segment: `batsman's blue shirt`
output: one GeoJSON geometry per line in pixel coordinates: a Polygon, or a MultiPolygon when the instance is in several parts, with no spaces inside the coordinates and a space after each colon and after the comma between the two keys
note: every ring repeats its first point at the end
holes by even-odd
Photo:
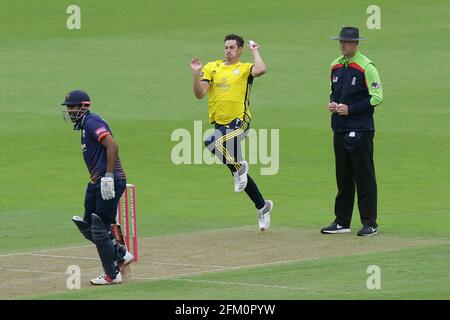
{"type": "MultiPolygon", "coordinates": [[[[112,131],[106,122],[98,115],[88,111],[82,120],[80,127],[81,131],[81,147],[83,154],[84,160],[89,171],[91,183],[96,183],[105,175],[107,166],[107,155],[106,148],[100,143],[106,136],[111,135],[112,137],[112,131]]],[[[126,175],[122,167],[120,159],[118,157],[115,164],[114,175],[115,179],[126,179],[126,175]]]]}

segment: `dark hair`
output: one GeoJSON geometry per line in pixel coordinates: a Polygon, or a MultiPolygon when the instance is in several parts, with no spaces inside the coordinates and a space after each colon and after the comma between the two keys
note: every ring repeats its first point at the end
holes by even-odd
{"type": "Polygon", "coordinates": [[[239,48],[244,46],[244,40],[241,36],[234,34],[230,34],[226,36],[225,37],[224,42],[226,42],[228,40],[235,40],[239,48]]]}

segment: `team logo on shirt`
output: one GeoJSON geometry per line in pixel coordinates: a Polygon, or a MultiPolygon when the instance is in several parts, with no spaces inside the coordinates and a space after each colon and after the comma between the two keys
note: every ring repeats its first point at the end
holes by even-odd
{"type": "Polygon", "coordinates": [[[333,76],[332,81],[333,83],[337,83],[338,79],[338,76],[333,76]]]}
{"type": "Polygon", "coordinates": [[[97,136],[101,135],[102,133],[107,132],[107,129],[105,127],[101,127],[99,128],[98,128],[95,132],[97,136]]]}
{"type": "Polygon", "coordinates": [[[354,86],[355,86],[356,82],[356,77],[354,77],[353,76],[351,85],[354,86]]]}
{"type": "Polygon", "coordinates": [[[228,79],[224,77],[224,78],[221,79],[222,82],[216,83],[216,87],[221,90],[226,91],[230,88],[231,88],[231,84],[228,83],[228,79]]]}
{"type": "Polygon", "coordinates": [[[374,89],[380,89],[381,88],[381,84],[377,82],[375,82],[371,84],[371,87],[374,89]]]}
{"type": "Polygon", "coordinates": [[[238,75],[240,72],[240,70],[239,69],[235,69],[233,72],[234,75],[238,75]]]}

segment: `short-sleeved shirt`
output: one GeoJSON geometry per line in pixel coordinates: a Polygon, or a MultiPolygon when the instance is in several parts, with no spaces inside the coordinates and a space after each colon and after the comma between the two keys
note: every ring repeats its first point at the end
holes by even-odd
{"type": "MultiPolygon", "coordinates": [[[[112,131],[106,122],[98,115],[91,112],[87,112],[82,121],[80,126],[81,132],[81,147],[86,165],[90,174],[90,179],[91,183],[96,183],[105,175],[107,166],[107,155],[106,148],[100,143],[106,136],[111,135],[112,137],[112,131]]],[[[117,157],[114,170],[114,175],[115,179],[126,179],[125,173],[122,167],[120,159],[117,157]]]]}
{"type": "Polygon", "coordinates": [[[227,124],[237,118],[242,120],[249,121],[252,116],[249,109],[250,99],[249,99],[254,76],[251,75],[252,64],[239,62],[232,65],[225,65],[223,60],[217,60],[206,64],[203,68],[201,81],[205,81],[210,83],[208,95],[208,110],[210,123],[227,124]]]}

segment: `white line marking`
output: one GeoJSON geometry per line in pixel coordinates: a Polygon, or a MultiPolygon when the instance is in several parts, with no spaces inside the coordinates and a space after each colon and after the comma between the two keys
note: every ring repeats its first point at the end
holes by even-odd
{"type": "MultiPolygon", "coordinates": [[[[197,267],[207,268],[224,269],[229,269],[231,270],[236,269],[257,267],[261,267],[274,265],[291,263],[314,260],[318,260],[320,257],[313,257],[311,258],[307,258],[286,260],[276,261],[264,263],[247,265],[237,266],[230,266],[208,265],[195,264],[177,263],[160,262],[152,261],[143,261],[141,260],[137,263],[142,264],[146,264],[167,265],[174,266],[197,267]]],[[[55,258],[69,259],[90,260],[99,260],[98,258],[90,257],[69,256],[51,255],[41,254],[27,253],[23,253],[22,255],[42,257],[55,258]]]]}
{"type": "MultiPolygon", "coordinates": [[[[261,267],[273,265],[293,263],[295,262],[312,261],[317,260],[320,258],[318,257],[314,257],[310,258],[305,258],[288,260],[284,260],[264,263],[238,266],[227,266],[209,265],[187,264],[181,263],[177,263],[155,262],[143,262],[146,263],[154,264],[169,265],[177,266],[198,267],[214,268],[234,270],[244,268],[261,267]]],[[[141,263],[142,261],[141,260],[137,263],[141,263]]]]}
{"type": "Polygon", "coordinates": [[[217,268],[229,268],[226,266],[208,265],[191,264],[181,263],[177,263],[159,262],[155,262],[151,261],[149,262],[138,260],[140,261],[136,263],[138,264],[142,264],[140,263],[149,264],[165,265],[176,266],[194,267],[217,268]]]}
{"type": "Polygon", "coordinates": [[[305,288],[297,287],[282,286],[276,285],[269,285],[253,283],[232,282],[224,281],[205,280],[187,279],[170,279],[168,280],[179,281],[193,282],[204,283],[212,284],[227,285],[233,285],[251,287],[255,287],[270,288],[294,290],[305,290],[305,288]]]}
{"type": "MultiPolygon", "coordinates": [[[[194,282],[227,285],[233,285],[253,287],[258,287],[273,288],[295,290],[304,290],[304,288],[292,287],[273,285],[256,284],[235,282],[218,281],[212,280],[190,279],[179,279],[180,277],[184,277],[208,274],[212,273],[225,272],[242,269],[279,264],[284,264],[305,261],[313,261],[319,259],[316,257],[312,258],[278,261],[268,263],[249,265],[226,267],[219,269],[202,271],[187,273],[157,277],[146,277],[132,276],[131,279],[151,281],[168,280],[175,281],[194,282]]],[[[0,271],[18,272],[27,273],[36,273],[67,276],[67,273],[46,271],[22,269],[2,268],[0,266],[0,271]]],[[[94,277],[96,276],[83,274],[82,277],[94,277]]]]}
{"type": "Polygon", "coordinates": [[[37,273],[44,274],[61,275],[67,275],[66,273],[58,272],[44,271],[34,270],[22,269],[18,269],[4,268],[0,267],[0,271],[18,272],[27,273],[37,273]]]}
{"type": "Polygon", "coordinates": [[[70,259],[87,260],[99,260],[99,258],[89,257],[70,256],[51,255],[44,254],[40,254],[26,253],[28,254],[23,254],[23,255],[35,257],[39,257],[54,258],[70,259]]]}
{"type": "MultiPolygon", "coordinates": [[[[27,273],[34,273],[45,274],[56,275],[69,276],[70,274],[63,272],[58,272],[46,271],[36,270],[22,269],[18,269],[6,268],[0,267],[0,271],[14,272],[27,273]]],[[[81,277],[86,277],[90,278],[94,277],[98,277],[98,275],[96,275],[82,274],[81,277]]]]}
{"type": "Polygon", "coordinates": [[[279,264],[286,264],[296,262],[310,261],[314,261],[320,259],[317,257],[313,257],[315,258],[310,258],[291,260],[280,261],[268,263],[252,265],[248,265],[229,267],[225,267],[221,269],[210,270],[193,272],[180,274],[176,275],[157,277],[151,277],[153,278],[135,276],[131,277],[134,279],[145,280],[155,281],[153,280],[162,280],[176,278],[181,277],[201,275],[211,273],[226,272],[231,271],[248,268],[252,268],[262,266],[274,265],[279,264]]]}
{"type": "MultiPolygon", "coordinates": [[[[179,263],[158,262],[152,261],[145,261],[139,260],[139,264],[146,264],[167,265],[176,266],[195,267],[216,268],[229,268],[228,266],[206,265],[193,264],[179,263]]],[[[89,257],[72,256],[68,256],[40,254],[29,253],[25,253],[21,255],[36,257],[58,258],[64,259],[68,259],[89,260],[99,260],[99,258],[89,257]]]]}
{"type": "Polygon", "coordinates": [[[319,260],[319,257],[312,257],[308,258],[304,258],[287,260],[276,261],[264,263],[247,265],[234,267],[232,268],[236,269],[246,268],[261,267],[275,265],[282,264],[286,264],[298,262],[311,261],[319,260]]]}
{"type": "Polygon", "coordinates": [[[90,244],[92,245],[85,245],[69,247],[64,247],[49,249],[44,249],[40,250],[23,252],[15,253],[0,255],[0,258],[7,257],[15,256],[32,254],[42,252],[50,252],[57,251],[74,249],[78,249],[90,247],[94,247],[94,245],[90,244]]]}
{"type": "MultiPolygon", "coordinates": [[[[277,289],[298,290],[303,290],[305,288],[274,285],[269,285],[253,283],[232,282],[222,281],[207,280],[187,279],[180,279],[176,277],[191,275],[200,274],[204,273],[217,272],[217,270],[211,271],[192,273],[183,274],[161,277],[150,278],[138,277],[131,277],[132,279],[157,281],[158,280],[173,281],[188,282],[201,283],[205,283],[221,285],[230,285],[250,287],[273,288],[277,289]]],[[[20,269],[0,268],[0,271],[14,272],[29,273],[34,273],[55,275],[62,276],[68,276],[67,273],[60,272],[42,271],[36,270],[20,269]]],[[[85,278],[91,278],[97,276],[83,274],[82,277],[85,278]]]]}

